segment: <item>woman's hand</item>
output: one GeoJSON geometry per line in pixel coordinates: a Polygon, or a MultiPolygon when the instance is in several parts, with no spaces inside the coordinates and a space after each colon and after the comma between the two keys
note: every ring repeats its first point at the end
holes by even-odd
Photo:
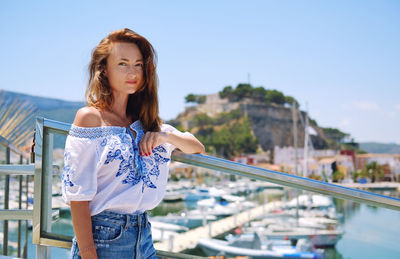
{"type": "Polygon", "coordinates": [[[146,155],[146,156],[150,155],[153,149],[158,146],[167,142],[168,138],[168,133],[164,132],[146,132],[142,137],[140,142],[139,145],[139,151],[141,156],[146,155]]]}

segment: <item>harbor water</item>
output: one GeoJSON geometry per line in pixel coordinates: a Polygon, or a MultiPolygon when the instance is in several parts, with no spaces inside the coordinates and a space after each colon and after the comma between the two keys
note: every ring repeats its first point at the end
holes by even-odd
{"type": "MultiPolygon", "coordinates": [[[[350,258],[354,259],[363,258],[380,258],[391,259],[400,258],[400,224],[400,212],[392,210],[374,207],[349,201],[334,199],[337,211],[344,216],[340,221],[340,226],[345,232],[343,236],[336,245],[336,247],[325,249],[326,258],[350,258]]],[[[70,215],[69,211],[60,211],[60,217],[52,226],[52,232],[57,233],[61,233],[72,236],[73,232],[70,215]]],[[[167,203],[163,202],[158,207],[151,211],[151,216],[161,216],[170,213],[178,213],[183,211],[188,208],[188,204],[184,202],[167,203]]],[[[260,204],[267,201],[282,199],[282,193],[277,192],[277,190],[263,190],[265,191],[249,195],[247,200],[253,200],[260,204]]],[[[69,253],[68,249],[51,247],[51,258],[59,259],[68,258],[69,253]]],[[[32,233],[29,231],[28,259],[35,259],[35,246],[31,244],[32,233]]],[[[10,224],[10,240],[16,240],[16,224],[10,224]]],[[[195,249],[184,251],[191,254],[205,256],[200,249],[195,249]]],[[[386,192],[385,195],[399,197],[399,192],[386,192]]]]}

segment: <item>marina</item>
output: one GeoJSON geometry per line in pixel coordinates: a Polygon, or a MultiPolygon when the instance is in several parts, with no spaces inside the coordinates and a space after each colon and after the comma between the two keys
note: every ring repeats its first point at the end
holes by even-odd
{"type": "MultiPolygon", "coordinates": [[[[395,222],[399,216],[397,212],[390,210],[372,207],[351,202],[335,199],[334,203],[338,213],[343,214],[342,218],[337,222],[324,217],[319,220],[313,220],[321,224],[338,224],[345,231],[342,238],[338,240],[336,246],[324,249],[324,254],[329,258],[341,258],[347,254],[349,258],[362,258],[357,256],[368,251],[386,254],[386,258],[396,258],[395,254],[400,252],[396,246],[388,247],[387,243],[392,244],[399,241],[397,234],[400,229],[387,226],[384,222],[395,222]],[[378,234],[374,239],[374,243],[371,248],[370,238],[365,239],[364,234],[372,237],[373,233],[378,234]],[[360,247],[360,251],[354,251],[353,246],[360,247]]],[[[293,212],[291,207],[292,199],[286,200],[287,206],[283,206],[284,199],[284,191],[267,189],[258,192],[254,192],[242,197],[249,201],[258,201],[261,205],[240,213],[235,216],[231,216],[215,221],[211,221],[207,225],[189,230],[183,227],[179,229],[167,225],[163,226],[151,225],[155,229],[164,229],[174,233],[173,239],[164,232],[165,241],[155,243],[158,250],[171,251],[203,256],[207,255],[198,245],[200,241],[209,238],[217,238],[222,241],[231,233],[236,236],[235,229],[242,224],[243,234],[246,226],[255,228],[261,224],[255,219],[261,215],[265,215],[263,223],[277,223],[279,218],[293,219],[293,212]]],[[[151,212],[152,217],[162,217],[172,212],[178,215],[189,209],[184,201],[178,202],[165,202],[160,205],[162,210],[151,212]],[[175,211],[174,206],[177,206],[175,211]]],[[[61,209],[60,217],[52,222],[52,232],[67,233],[72,234],[70,214],[65,209],[61,209]]],[[[56,258],[68,258],[68,249],[58,248],[52,248],[51,254],[56,258]]],[[[16,237],[17,224],[10,224],[10,240],[16,237]]],[[[28,248],[28,258],[34,258],[35,246],[30,244],[28,248]]],[[[294,194],[290,189],[287,193],[288,198],[294,194]]],[[[391,196],[397,196],[398,192],[391,192],[391,196]]],[[[10,245],[16,247],[17,243],[13,241],[10,245]]],[[[282,235],[288,234],[281,231],[282,235]]]]}
{"type": "Polygon", "coordinates": [[[172,237],[172,238],[161,243],[156,243],[155,245],[156,249],[171,251],[176,252],[180,252],[187,249],[195,247],[200,239],[208,237],[214,237],[220,235],[229,231],[237,227],[247,223],[265,213],[268,213],[274,209],[279,207],[279,203],[269,203],[269,204],[256,207],[247,211],[242,212],[236,215],[225,218],[217,221],[210,222],[206,225],[172,237]]]}
{"type": "MultiPolygon", "coordinates": [[[[207,256],[229,255],[232,251],[232,245],[245,249],[249,244],[254,251],[238,250],[231,255],[248,256],[254,253],[262,253],[260,258],[271,258],[273,251],[275,257],[286,258],[293,257],[296,250],[301,255],[318,258],[323,255],[328,258],[340,258],[347,255],[341,252],[340,247],[347,247],[342,243],[346,240],[347,230],[344,226],[347,220],[351,219],[354,209],[375,206],[384,213],[389,210],[394,217],[398,217],[398,192],[389,190],[379,190],[384,194],[368,192],[256,167],[209,156],[189,155],[174,151],[173,159],[178,162],[184,162],[202,168],[204,175],[200,179],[193,179],[187,183],[183,179],[170,183],[174,186],[174,190],[181,198],[174,200],[169,198],[149,213],[154,221],[154,233],[159,230],[156,245],[158,254],[180,259],[180,255],[207,256]],[[220,251],[213,251],[212,244],[221,246],[220,251]],[[197,220],[197,225],[186,225],[192,220],[197,220]],[[174,218],[182,221],[167,222],[174,218]],[[358,201],[364,203],[359,206],[358,201]]],[[[32,215],[22,211],[13,212],[5,210],[1,214],[3,219],[13,216],[2,222],[2,228],[7,230],[7,246],[11,253],[21,250],[19,243],[27,243],[27,258],[49,258],[54,255],[58,258],[67,258],[71,240],[73,233],[70,212],[67,206],[61,202],[58,184],[61,178],[60,167],[47,157],[42,168],[29,172],[33,168],[13,166],[5,168],[6,174],[17,174],[21,172],[29,176],[35,175],[34,180],[18,181],[18,176],[11,176],[4,190],[11,198],[5,200],[4,207],[11,209],[9,205],[21,207],[18,199],[24,200],[26,209],[32,211],[32,215]],[[26,238],[16,243],[16,237],[20,236],[17,224],[11,223],[12,219],[28,219],[29,224],[24,224],[28,229],[26,238]],[[18,194],[23,186],[26,190],[25,194],[18,194]],[[52,166],[45,165],[52,162],[52,166]]],[[[68,126],[44,119],[43,124],[50,131],[57,127],[67,131],[68,126]]],[[[381,233],[382,226],[370,229],[371,224],[366,224],[364,228],[381,233]]],[[[48,149],[44,149],[43,158],[51,155],[48,149]]],[[[44,134],[44,143],[49,143],[49,134],[44,134]]],[[[389,249],[388,259],[394,254],[393,249],[389,249]]]]}

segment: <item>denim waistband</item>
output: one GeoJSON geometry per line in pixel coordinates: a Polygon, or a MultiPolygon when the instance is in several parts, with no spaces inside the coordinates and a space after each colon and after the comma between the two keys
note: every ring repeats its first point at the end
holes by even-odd
{"type": "Polygon", "coordinates": [[[121,213],[105,210],[107,211],[102,211],[102,212],[91,217],[93,221],[94,220],[105,221],[120,225],[126,228],[130,226],[135,226],[142,225],[142,224],[146,227],[147,227],[148,217],[147,212],[137,212],[130,214],[121,213]]]}

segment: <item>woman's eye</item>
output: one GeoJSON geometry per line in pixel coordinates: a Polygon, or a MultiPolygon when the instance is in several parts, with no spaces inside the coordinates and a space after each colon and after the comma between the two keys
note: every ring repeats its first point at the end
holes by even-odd
{"type": "Polygon", "coordinates": [[[126,66],[126,63],[125,62],[121,62],[117,65],[124,66],[126,66]]]}
{"type": "Polygon", "coordinates": [[[135,65],[138,67],[143,67],[143,64],[139,63],[135,65]]]}

